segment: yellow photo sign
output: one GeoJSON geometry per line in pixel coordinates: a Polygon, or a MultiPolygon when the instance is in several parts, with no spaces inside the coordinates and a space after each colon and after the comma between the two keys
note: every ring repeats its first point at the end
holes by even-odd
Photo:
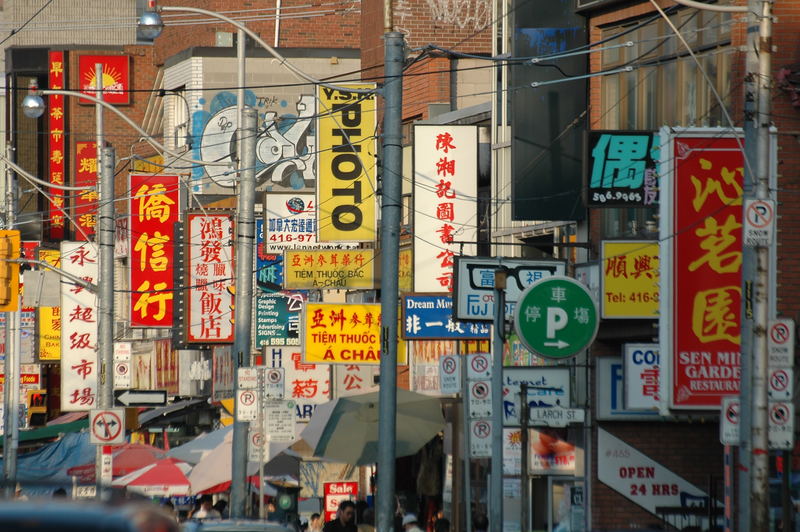
{"type": "MultiPolygon", "coordinates": [[[[305,307],[304,324],[304,361],[309,363],[379,365],[380,358],[381,304],[307,303],[305,307]]],[[[398,339],[397,365],[407,365],[407,352],[404,345],[398,339]]]]}
{"type": "MultiPolygon", "coordinates": [[[[351,92],[318,86],[319,115],[317,127],[318,151],[318,196],[317,201],[318,223],[317,240],[321,242],[370,242],[376,239],[376,188],[377,145],[375,135],[377,121],[375,93],[351,92]]],[[[375,84],[360,83],[346,85],[350,90],[375,89],[375,84]]]]}
{"type": "Polygon", "coordinates": [[[659,243],[652,241],[602,241],[601,266],[602,284],[600,305],[602,318],[657,318],[659,306],[659,243]]]}
{"type": "Polygon", "coordinates": [[[288,289],[373,289],[375,284],[375,255],[373,249],[337,250],[288,250],[284,251],[284,287],[288,289]]]}

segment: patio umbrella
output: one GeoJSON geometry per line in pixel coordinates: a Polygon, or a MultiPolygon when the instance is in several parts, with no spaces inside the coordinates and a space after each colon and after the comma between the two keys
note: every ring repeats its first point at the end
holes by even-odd
{"type": "MultiPolygon", "coordinates": [[[[218,446],[202,458],[194,467],[189,475],[192,494],[207,493],[215,493],[221,491],[225,491],[230,484],[232,476],[231,468],[232,460],[232,432],[229,432],[218,446]]],[[[290,443],[277,443],[270,443],[269,456],[275,456],[288,447],[290,443]]],[[[259,464],[255,462],[247,462],[247,476],[253,475],[258,472],[259,464]]]]}
{"type": "Polygon", "coordinates": [[[126,487],[128,491],[138,492],[146,496],[155,497],[183,496],[191,494],[190,483],[186,475],[192,470],[190,465],[174,458],[164,458],[133,472],[114,480],[111,486],[118,487],[126,487]]]}
{"type": "MultiPolygon", "coordinates": [[[[112,467],[112,476],[117,477],[125,475],[143,467],[151,464],[165,457],[165,451],[149,445],[143,444],[133,444],[130,443],[112,447],[113,466],[112,467]]],[[[73,467],[67,470],[67,474],[78,477],[78,481],[82,483],[90,483],[95,482],[95,461],[89,463],[73,467]]]]}
{"type": "Polygon", "coordinates": [[[208,433],[201,434],[192,440],[182,445],[173,448],[166,452],[167,456],[175,458],[191,464],[196,464],[206,455],[218,447],[232,430],[234,426],[230,425],[208,433]]]}
{"type": "MultiPolygon", "coordinates": [[[[345,397],[318,406],[308,425],[300,435],[313,449],[315,456],[353,465],[371,464],[377,462],[378,424],[378,392],[345,397]]],[[[397,389],[396,457],[407,456],[415,453],[445,427],[445,423],[439,399],[404,390],[397,389]]]]}

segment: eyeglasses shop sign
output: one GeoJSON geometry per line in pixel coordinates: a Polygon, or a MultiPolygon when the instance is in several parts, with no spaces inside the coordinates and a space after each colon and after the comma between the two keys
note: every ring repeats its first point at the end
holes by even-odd
{"type": "Polygon", "coordinates": [[[522,292],[535,282],[548,277],[565,274],[565,263],[561,261],[539,261],[498,258],[455,257],[454,271],[456,276],[454,284],[454,318],[460,320],[492,321],[494,316],[494,284],[495,270],[502,267],[508,272],[505,294],[505,313],[507,319],[512,319],[514,308],[522,292]]]}

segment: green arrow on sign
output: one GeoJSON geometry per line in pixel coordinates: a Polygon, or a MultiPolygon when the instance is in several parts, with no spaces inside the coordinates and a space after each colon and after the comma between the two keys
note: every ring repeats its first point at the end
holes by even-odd
{"type": "Polygon", "coordinates": [[[515,309],[514,318],[515,329],[522,343],[530,350],[544,357],[561,359],[574,356],[588,346],[595,338],[599,324],[597,305],[587,288],[572,278],[560,276],[553,276],[538,281],[526,289],[521,295],[515,309]]]}

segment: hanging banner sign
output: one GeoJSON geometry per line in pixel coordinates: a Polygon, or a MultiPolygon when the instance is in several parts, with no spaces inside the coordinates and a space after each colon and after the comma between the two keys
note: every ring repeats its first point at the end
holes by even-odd
{"type": "Polygon", "coordinates": [[[414,290],[420,292],[452,292],[454,284],[454,256],[459,255],[473,255],[476,247],[468,242],[477,241],[478,130],[477,126],[433,125],[414,125],[414,230],[417,235],[427,235],[424,239],[414,238],[414,290]]]}
{"type": "Polygon", "coordinates": [[[99,194],[97,190],[98,163],[97,142],[77,142],[75,160],[75,186],[86,186],[87,189],[79,191],[73,200],[74,210],[73,208],[74,239],[83,241],[88,240],[96,231],[99,194]]]}
{"type": "MultiPolygon", "coordinates": [[[[317,193],[317,202],[319,209],[317,238],[322,242],[373,242],[376,238],[376,197],[377,149],[376,140],[377,114],[375,93],[360,93],[320,86],[318,90],[319,116],[317,123],[317,167],[319,174],[317,193]]],[[[356,84],[344,84],[347,88],[374,91],[376,84],[360,83],[356,84]]]]}
{"type": "Polygon", "coordinates": [[[659,314],[659,243],[650,241],[603,241],[601,249],[602,283],[600,303],[601,317],[605,319],[614,318],[644,318],[657,319],[659,314]]]}
{"type": "Polygon", "coordinates": [[[380,330],[381,304],[351,304],[307,303],[304,321],[304,360],[311,363],[366,364],[380,364],[380,330]]]}
{"type": "MultiPolygon", "coordinates": [[[[65,126],[66,120],[64,100],[64,96],[54,94],[48,96],[49,149],[48,157],[49,171],[49,182],[56,185],[65,185],[66,167],[66,147],[65,126]]],[[[65,190],[49,188],[48,193],[51,200],[48,207],[49,211],[49,236],[52,241],[61,241],[66,237],[65,228],[65,190]]],[[[50,51],[48,62],[48,88],[57,90],[65,88],[65,70],[64,51],[50,51]]]]}
{"type": "Polygon", "coordinates": [[[287,289],[331,289],[344,290],[373,289],[375,285],[375,252],[371,249],[343,250],[288,250],[284,252],[285,281],[283,286],[287,289]]]}
{"type": "Polygon", "coordinates": [[[669,137],[662,152],[673,177],[667,181],[673,184],[666,193],[670,198],[662,198],[661,217],[670,236],[662,245],[672,255],[661,285],[666,292],[661,297],[661,330],[668,331],[670,347],[660,349],[671,365],[670,406],[677,409],[719,409],[723,397],[740,394],[740,333],[741,329],[743,156],[737,139],[721,133],[703,136],[690,132],[669,137]]]}
{"type": "Polygon", "coordinates": [[[660,156],[660,139],[657,133],[645,131],[589,131],[588,136],[588,150],[589,172],[587,179],[586,199],[588,207],[643,207],[657,205],[659,200],[659,183],[657,166],[660,156]]]}
{"type": "Polygon", "coordinates": [[[179,176],[132,174],[129,178],[129,189],[132,195],[129,201],[130,218],[129,223],[131,237],[129,243],[130,286],[132,291],[130,317],[132,327],[173,327],[174,271],[174,224],[179,221],[180,209],[179,187],[179,176]]]}
{"type": "Polygon", "coordinates": [[[189,213],[187,217],[186,227],[188,284],[186,310],[186,338],[188,343],[229,343],[233,341],[233,308],[234,300],[232,289],[234,276],[233,219],[230,214],[209,214],[189,213]]]}
{"type": "MultiPolygon", "coordinates": [[[[97,299],[95,295],[84,288],[69,282],[61,282],[61,307],[63,317],[61,327],[61,411],[87,411],[97,406],[97,394],[99,369],[96,350],[98,336],[96,311],[97,307],[97,299]]],[[[87,242],[61,242],[62,269],[66,272],[92,283],[98,283],[98,252],[95,244],[87,242]]]]}

